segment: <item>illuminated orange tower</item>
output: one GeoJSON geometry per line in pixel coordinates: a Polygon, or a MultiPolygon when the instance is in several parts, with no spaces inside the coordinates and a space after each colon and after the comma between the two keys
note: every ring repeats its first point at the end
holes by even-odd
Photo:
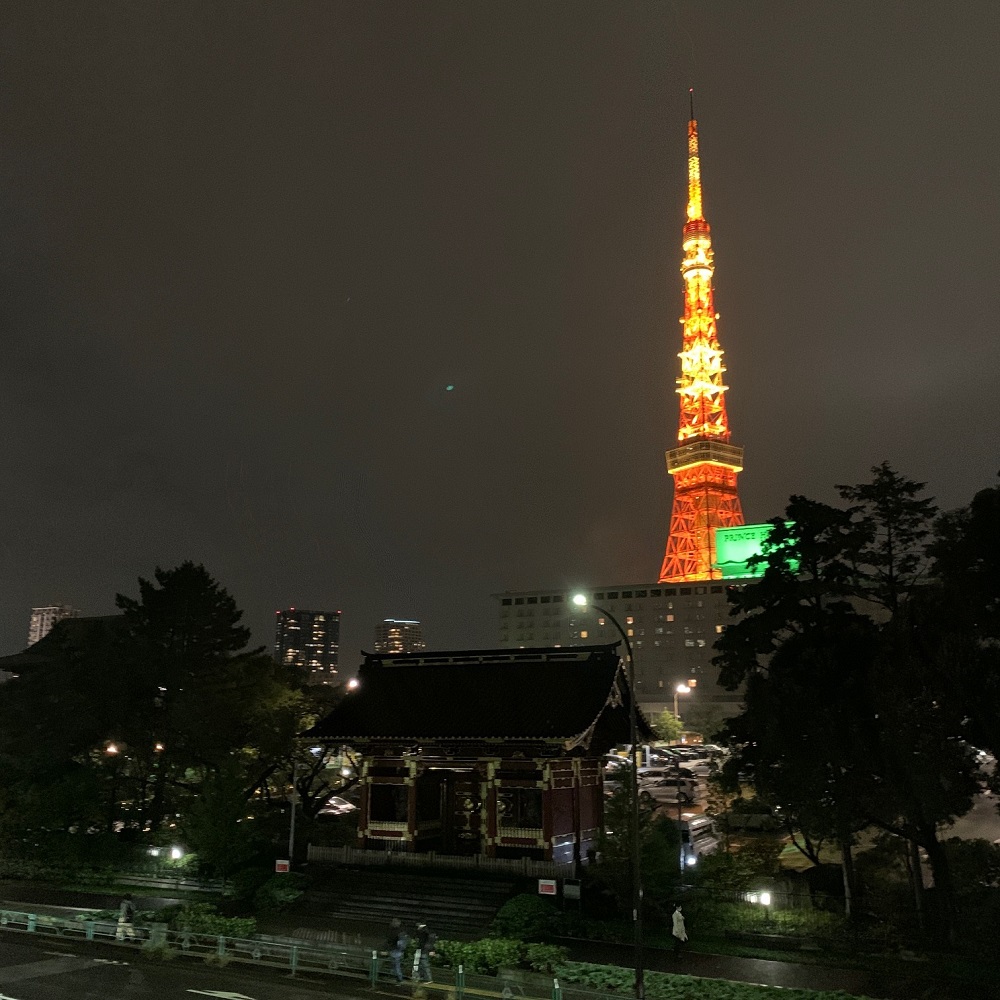
{"type": "Polygon", "coordinates": [[[714,567],[714,528],[743,525],[744,521],[737,490],[737,474],[742,470],[743,448],[731,444],[724,395],[728,387],[723,382],[723,352],[718,341],[712,281],[714,270],[709,226],[703,216],[697,125],[694,115],[692,91],[690,120],[688,126],[688,191],[687,220],[683,228],[683,257],[681,268],[685,290],[681,374],[676,383],[680,404],[678,446],[666,452],[667,471],[674,477],[674,496],[669,535],[659,581],[669,583],[712,579],[722,576],[714,567]]]}

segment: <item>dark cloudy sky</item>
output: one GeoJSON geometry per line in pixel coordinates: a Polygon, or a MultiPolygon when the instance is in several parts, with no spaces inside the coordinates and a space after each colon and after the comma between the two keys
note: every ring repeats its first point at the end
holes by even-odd
{"type": "Polygon", "coordinates": [[[434,647],[486,646],[496,639],[495,591],[653,579],[661,563],[672,495],[662,456],[675,437],[688,86],[695,86],[734,442],[747,449],[740,489],[748,521],[775,517],[791,492],[832,500],[834,482],[860,482],[884,458],[953,508],[993,482],[1000,463],[999,3],[847,0],[832,2],[299,2],[5,2],[0,29],[0,654],[23,648],[31,606],[64,601],[98,615],[157,566],[199,561],[234,594],[259,642],[271,642],[274,609],[289,606],[343,610],[343,664],[350,669],[383,616],[420,618],[434,647]]]}

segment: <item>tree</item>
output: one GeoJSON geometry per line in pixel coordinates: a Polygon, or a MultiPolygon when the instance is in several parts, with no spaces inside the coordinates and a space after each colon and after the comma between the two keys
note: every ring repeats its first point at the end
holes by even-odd
{"type": "Polygon", "coordinates": [[[22,830],[112,828],[116,820],[122,765],[108,747],[116,748],[109,738],[127,681],[113,656],[113,629],[107,619],[59,622],[46,639],[45,655],[5,688],[0,703],[0,785],[9,804],[3,818],[22,830]]]}
{"type": "Polygon", "coordinates": [[[685,704],[683,722],[685,730],[701,734],[706,742],[714,742],[722,731],[727,720],[735,716],[739,710],[738,706],[706,702],[698,697],[685,704]]]}
{"type": "Polygon", "coordinates": [[[732,782],[738,770],[749,771],[758,796],[780,806],[781,815],[801,832],[800,849],[828,838],[836,840],[841,850],[847,913],[852,911],[855,883],[852,851],[856,833],[866,825],[866,817],[859,806],[863,788],[869,781],[862,734],[865,711],[862,694],[874,651],[870,622],[843,607],[830,612],[828,620],[817,620],[813,630],[792,631],[771,656],[767,666],[748,677],[743,714],[728,723],[728,737],[739,749],[724,766],[724,775],[732,782]]]}
{"type": "Polygon", "coordinates": [[[968,506],[942,515],[935,524],[935,537],[929,548],[934,575],[951,599],[949,603],[949,615],[956,619],[963,629],[971,630],[979,640],[1000,640],[1000,589],[996,583],[1000,578],[1000,486],[978,491],[968,506]]]}
{"type": "Polygon", "coordinates": [[[200,566],[187,562],[172,570],[155,569],[155,583],[140,578],[138,600],[119,594],[116,602],[125,618],[117,655],[129,666],[140,710],[130,721],[130,743],[146,752],[154,748],[147,818],[155,830],[169,810],[170,797],[193,793],[201,779],[229,768],[233,754],[240,752],[247,798],[275,767],[275,760],[291,748],[304,701],[285,671],[260,649],[245,650],[250,631],[238,623],[242,615],[231,596],[200,566]]]}
{"type": "Polygon", "coordinates": [[[684,727],[680,719],[670,710],[664,710],[658,714],[652,722],[657,739],[666,742],[674,742],[678,740],[684,727]]]}
{"type": "Polygon", "coordinates": [[[46,640],[48,654],[7,687],[0,703],[0,798],[16,808],[16,823],[23,829],[155,831],[167,816],[182,812],[226,778],[227,797],[237,774],[243,798],[242,811],[283,760],[290,760],[311,701],[304,681],[260,651],[245,649],[250,633],[239,624],[241,614],[231,596],[201,567],[188,562],[171,571],[156,569],[155,582],[139,580],[139,599],[118,596],[121,617],[61,622],[46,640]]]}
{"type": "Polygon", "coordinates": [[[766,567],[762,578],[730,596],[744,616],[716,644],[723,683],[732,688],[746,684],[746,710],[729,724],[730,736],[742,745],[730,767],[749,768],[761,793],[779,802],[811,834],[831,833],[841,845],[848,906],[853,890],[851,843],[859,826],[873,824],[926,849],[943,905],[943,923],[951,928],[951,886],[946,855],[937,839],[936,827],[969,809],[976,786],[976,769],[964,743],[963,707],[950,698],[954,688],[944,655],[952,643],[933,610],[935,589],[926,582],[926,548],[936,507],[921,495],[923,484],[905,480],[884,463],[872,469],[872,482],[838,489],[851,506],[843,509],[792,496],[783,521],[776,521],[762,557],[766,567]]]}
{"type": "Polygon", "coordinates": [[[877,601],[893,614],[927,574],[928,562],[926,546],[937,510],[932,498],[919,496],[927,485],[904,479],[885,461],[872,468],[872,482],[855,485],[837,485],[841,497],[854,505],[855,517],[867,536],[858,556],[862,568],[858,579],[859,590],[868,599],[877,601]]]}
{"type": "MultiPolygon", "coordinates": [[[[941,515],[935,526],[935,538],[929,549],[933,562],[933,572],[938,584],[932,604],[927,610],[935,624],[934,634],[943,637],[938,654],[947,664],[947,675],[953,683],[952,698],[968,712],[967,736],[970,742],[1000,757],[1000,586],[1000,486],[978,492],[967,507],[941,515]]],[[[993,773],[994,787],[1000,791],[1000,774],[993,773]]]]}
{"type": "Polygon", "coordinates": [[[763,551],[765,570],[760,581],[730,592],[730,601],[743,615],[725,631],[716,645],[721,682],[732,691],[745,684],[744,711],[726,724],[726,739],[739,748],[724,769],[733,779],[738,771],[749,771],[760,794],[775,801],[793,815],[801,816],[810,839],[833,837],[841,847],[846,907],[850,914],[855,885],[852,850],[855,832],[864,824],[852,806],[854,785],[862,772],[857,729],[863,707],[857,702],[870,657],[857,655],[870,636],[871,623],[848,602],[858,580],[858,560],[867,536],[854,520],[854,510],[843,510],[793,495],[782,519],[776,519],[763,551]]]}
{"type": "MultiPolygon", "coordinates": [[[[631,911],[633,885],[632,824],[633,818],[629,786],[624,782],[607,800],[605,806],[605,824],[599,842],[600,862],[588,871],[596,883],[605,887],[614,897],[621,912],[631,911]]],[[[655,902],[663,902],[679,880],[680,838],[675,826],[664,817],[658,816],[655,804],[639,799],[639,832],[641,848],[641,869],[645,899],[655,902]]]]}
{"type": "Polygon", "coordinates": [[[260,849],[265,838],[258,816],[248,815],[244,773],[234,761],[205,776],[200,784],[198,793],[186,803],[180,826],[187,840],[187,847],[195,852],[203,866],[223,879],[253,857],[260,849]]]}

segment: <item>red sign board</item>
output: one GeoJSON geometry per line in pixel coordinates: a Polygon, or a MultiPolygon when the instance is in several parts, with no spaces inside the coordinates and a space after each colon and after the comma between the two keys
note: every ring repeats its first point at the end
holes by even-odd
{"type": "Polygon", "coordinates": [[[275,865],[275,873],[290,873],[290,860],[276,860],[275,865]]]}
{"type": "Polygon", "coordinates": [[[542,895],[549,895],[553,896],[557,895],[557,880],[553,879],[538,879],[538,893],[542,895]]]}

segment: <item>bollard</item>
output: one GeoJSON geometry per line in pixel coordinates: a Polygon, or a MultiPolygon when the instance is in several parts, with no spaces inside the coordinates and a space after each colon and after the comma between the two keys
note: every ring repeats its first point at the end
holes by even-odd
{"type": "Polygon", "coordinates": [[[299,963],[299,946],[294,944],[291,948],[290,961],[291,977],[296,975],[299,963]]]}
{"type": "Polygon", "coordinates": [[[560,985],[558,979],[553,979],[552,1000],[561,1000],[562,994],[562,990],[560,985]]]}
{"type": "Polygon", "coordinates": [[[85,937],[87,941],[94,941],[95,937],[95,920],[85,920],[85,937]]]}
{"type": "Polygon", "coordinates": [[[464,965],[459,963],[455,981],[455,1000],[463,1000],[465,986],[464,965]]]}
{"type": "Polygon", "coordinates": [[[37,925],[37,919],[38,919],[36,914],[28,914],[27,929],[28,932],[35,932],[37,925]]]}
{"type": "Polygon", "coordinates": [[[220,957],[224,956],[226,952],[225,938],[223,935],[219,935],[217,939],[217,955],[220,957]]]}
{"type": "Polygon", "coordinates": [[[378,952],[374,948],[371,952],[371,956],[369,974],[370,982],[373,989],[377,986],[379,969],[378,964],[378,952]]]}

